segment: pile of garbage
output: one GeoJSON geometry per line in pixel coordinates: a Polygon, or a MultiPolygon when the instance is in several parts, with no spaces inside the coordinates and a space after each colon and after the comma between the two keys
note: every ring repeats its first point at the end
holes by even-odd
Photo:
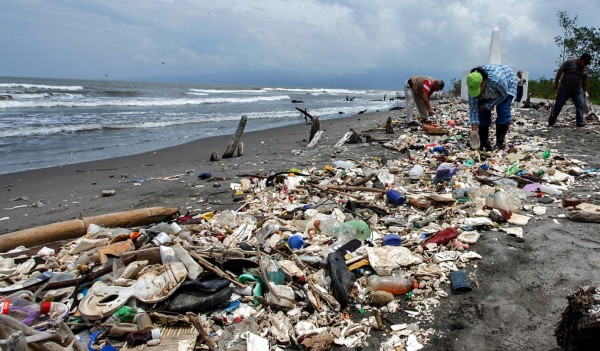
{"type": "Polygon", "coordinates": [[[577,207],[582,200],[564,195],[579,177],[594,176],[596,171],[577,160],[567,160],[549,149],[543,140],[520,133],[532,122],[521,115],[508,137],[511,142],[504,151],[482,152],[471,150],[466,143],[468,115],[457,103],[444,106],[438,127],[417,131],[405,129],[382,147],[405,155],[386,160],[378,157],[336,161],[261,177],[246,177],[230,185],[239,204],[238,209],[215,212],[196,211],[177,215],[158,223],[125,227],[88,223],[85,236],[34,250],[19,247],[0,255],[0,346],[34,344],[46,349],[139,350],[150,347],[154,350],[280,350],[291,347],[312,350],[328,350],[334,347],[420,350],[435,331],[424,328],[443,299],[452,294],[472,293],[477,277],[467,270],[473,260],[483,259],[476,251],[478,239],[488,230],[497,230],[523,239],[529,219],[546,214],[545,204],[562,199],[564,207],[577,207]],[[369,338],[379,332],[381,343],[369,338]]]}

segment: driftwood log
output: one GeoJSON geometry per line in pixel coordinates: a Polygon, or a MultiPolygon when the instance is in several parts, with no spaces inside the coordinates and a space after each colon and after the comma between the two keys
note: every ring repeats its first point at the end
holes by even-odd
{"type": "Polygon", "coordinates": [[[223,158],[231,158],[238,147],[239,142],[244,131],[247,120],[247,116],[244,114],[241,118],[237,129],[229,143],[225,152],[222,157],[223,158]]]}
{"type": "Polygon", "coordinates": [[[304,115],[304,117],[306,122],[308,122],[308,118],[312,119],[311,120],[311,121],[316,117],[314,117],[305,110],[307,109],[304,109],[304,110],[297,107],[294,108],[304,115]]]}
{"type": "Polygon", "coordinates": [[[362,139],[358,133],[352,129],[350,129],[351,134],[347,142],[347,143],[352,144],[359,144],[363,142],[362,139]]]}
{"type": "Polygon", "coordinates": [[[573,221],[581,222],[600,223],[600,206],[586,203],[582,203],[578,205],[572,210],[567,213],[568,218],[573,221]]]}
{"type": "Polygon", "coordinates": [[[165,221],[173,217],[180,210],[177,208],[154,207],[88,217],[70,220],[27,229],[1,235],[0,246],[0,252],[8,251],[18,246],[22,245],[26,247],[55,242],[55,241],[72,239],[86,234],[87,228],[90,224],[94,224],[104,227],[125,227],[136,226],[165,221]]]}
{"type": "Polygon", "coordinates": [[[558,345],[567,351],[580,350],[592,350],[597,349],[600,339],[600,288],[592,286],[582,286],[567,296],[568,304],[561,316],[561,319],[555,330],[555,335],[558,345]]]}
{"type": "Polygon", "coordinates": [[[393,128],[392,125],[392,120],[391,116],[389,116],[386,122],[385,130],[385,134],[394,134],[393,128]]]}
{"type": "Polygon", "coordinates": [[[314,117],[312,120],[311,126],[309,139],[309,143],[312,141],[316,134],[320,129],[320,122],[318,117],[314,117]]]}

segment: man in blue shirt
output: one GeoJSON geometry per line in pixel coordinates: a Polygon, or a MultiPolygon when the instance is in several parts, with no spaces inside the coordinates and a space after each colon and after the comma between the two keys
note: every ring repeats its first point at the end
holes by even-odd
{"type": "Polygon", "coordinates": [[[469,94],[469,113],[471,128],[471,148],[475,149],[478,147],[482,150],[491,150],[489,143],[489,130],[492,120],[491,112],[494,107],[497,113],[496,124],[496,143],[495,148],[500,149],[504,148],[505,140],[506,135],[511,122],[511,104],[517,92],[517,78],[512,69],[505,65],[495,64],[489,64],[484,66],[472,69],[466,80],[469,94]]]}

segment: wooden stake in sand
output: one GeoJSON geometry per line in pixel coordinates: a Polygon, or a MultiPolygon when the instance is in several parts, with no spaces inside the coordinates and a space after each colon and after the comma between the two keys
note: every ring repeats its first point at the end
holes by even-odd
{"type": "Polygon", "coordinates": [[[223,158],[231,158],[238,147],[239,142],[244,131],[247,120],[247,116],[243,115],[241,118],[237,129],[228,145],[226,150],[222,157],[223,158]]]}

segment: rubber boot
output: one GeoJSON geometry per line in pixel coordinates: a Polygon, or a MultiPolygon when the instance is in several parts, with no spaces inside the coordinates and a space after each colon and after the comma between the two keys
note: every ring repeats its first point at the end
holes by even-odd
{"type": "Polygon", "coordinates": [[[499,150],[504,148],[505,141],[505,137],[507,133],[509,126],[510,125],[497,125],[496,128],[496,144],[495,148],[499,150]]]}
{"type": "Polygon", "coordinates": [[[480,150],[489,150],[489,126],[482,126],[480,125],[478,130],[480,141],[480,150]]]}

